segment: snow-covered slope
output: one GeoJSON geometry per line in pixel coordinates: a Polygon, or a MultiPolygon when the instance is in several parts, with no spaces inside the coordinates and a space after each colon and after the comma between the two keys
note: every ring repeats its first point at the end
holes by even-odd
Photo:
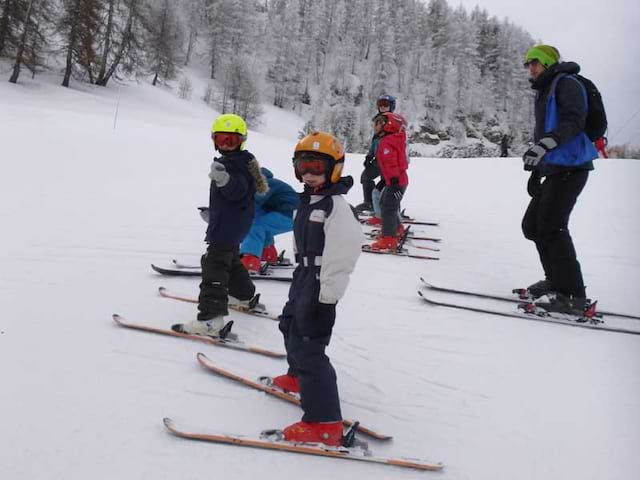
{"type": "MultiPolygon", "coordinates": [[[[426,307],[416,296],[420,275],[438,284],[503,292],[541,278],[534,246],[521,237],[519,222],[528,200],[525,191],[526,176],[518,159],[413,159],[406,208],[413,216],[441,221],[441,227],[424,229],[443,238],[440,262],[363,254],[339,313],[329,353],[338,373],[344,414],[396,437],[391,444],[371,443],[378,453],[426,458],[447,464],[443,474],[418,473],[385,467],[183,441],[167,434],[161,422],[164,415],[200,429],[252,434],[264,428],[285,426],[301,417],[296,408],[206,373],[194,360],[199,350],[221,365],[250,376],[284,373],[285,362],[193,343],[120,329],[110,321],[114,311],[132,320],[162,326],[195,317],[195,306],[157,297],[160,284],[190,296],[197,294],[197,279],[164,279],[152,273],[148,264],[177,258],[194,263],[203,250],[204,226],[195,208],[208,200],[208,170],[212,152],[208,129],[216,112],[146,85],[68,90],[50,84],[29,82],[17,86],[0,82],[0,215],[2,230],[0,237],[0,391],[0,475],[3,479],[284,478],[358,478],[537,479],[632,479],[640,474],[640,336],[616,334],[426,307]],[[117,128],[113,128],[116,101],[121,95],[117,128]]],[[[639,313],[640,229],[637,212],[640,162],[601,159],[575,210],[571,227],[591,297],[599,298],[601,307],[639,313]]],[[[296,185],[290,161],[301,120],[279,111],[267,111],[263,133],[250,132],[248,148],[278,176],[296,185]]],[[[276,322],[236,314],[235,329],[247,342],[282,349],[276,322]]],[[[277,312],[286,299],[287,285],[259,284],[266,306],[277,312]]],[[[346,171],[359,178],[362,156],[348,155],[346,171]]],[[[284,236],[277,245],[290,251],[291,237],[284,236]]],[[[358,185],[348,197],[354,204],[360,201],[358,185]]]]}

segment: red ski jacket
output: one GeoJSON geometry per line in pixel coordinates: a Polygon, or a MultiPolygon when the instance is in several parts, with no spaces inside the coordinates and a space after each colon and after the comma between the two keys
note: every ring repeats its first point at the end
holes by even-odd
{"type": "Polygon", "coordinates": [[[381,138],[378,144],[376,156],[380,170],[386,185],[391,185],[391,178],[398,178],[399,186],[405,187],[409,184],[407,172],[408,165],[406,155],[406,135],[404,130],[396,133],[388,133],[381,138]]]}

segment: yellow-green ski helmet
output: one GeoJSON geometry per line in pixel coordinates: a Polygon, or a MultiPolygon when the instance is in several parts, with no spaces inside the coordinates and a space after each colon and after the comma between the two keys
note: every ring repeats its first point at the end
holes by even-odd
{"type": "Polygon", "coordinates": [[[243,118],[235,114],[229,114],[223,114],[216,118],[212,125],[211,131],[212,133],[212,137],[215,145],[215,133],[233,133],[239,135],[241,138],[240,150],[244,149],[247,137],[247,125],[243,118]]]}

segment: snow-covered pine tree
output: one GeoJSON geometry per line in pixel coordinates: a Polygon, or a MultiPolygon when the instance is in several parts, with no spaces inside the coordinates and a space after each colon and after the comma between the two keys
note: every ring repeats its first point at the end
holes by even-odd
{"type": "Polygon", "coordinates": [[[16,48],[12,73],[9,82],[16,83],[21,72],[21,67],[24,66],[30,70],[34,76],[39,67],[44,67],[44,56],[47,52],[48,46],[48,39],[53,28],[54,24],[53,2],[50,0],[28,0],[21,27],[22,29],[16,48]]]}
{"type": "Polygon", "coordinates": [[[62,12],[58,22],[59,32],[63,38],[63,51],[66,57],[64,75],[62,85],[68,87],[73,73],[77,71],[78,65],[88,77],[89,82],[94,83],[94,71],[96,56],[96,40],[100,23],[100,18],[102,7],[100,0],[62,0],[62,12]]]}
{"type": "Polygon", "coordinates": [[[106,86],[111,78],[119,68],[126,72],[133,72],[141,63],[142,40],[143,36],[140,26],[143,22],[143,0],[108,0],[106,20],[99,36],[100,52],[99,67],[96,84],[102,86],[106,86]]]}
{"type": "Polygon", "coordinates": [[[180,59],[180,53],[183,41],[183,31],[170,0],[162,0],[159,5],[148,4],[145,19],[145,27],[148,33],[144,42],[148,69],[153,76],[152,85],[156,85],[160,81],[168,81],[174,79],[179,69],[180,59]]]}

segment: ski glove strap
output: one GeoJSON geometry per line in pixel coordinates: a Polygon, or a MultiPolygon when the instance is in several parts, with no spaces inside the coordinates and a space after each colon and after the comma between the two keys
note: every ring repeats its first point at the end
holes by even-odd
{"type": "Polygon", "coordinates": [[[557,147],[558,144],[554,138],[550,136],[542,138],[539,142],[529,148],[523,156],[524,170],[529,171],[533,170],[540,162],[547,152],[557,147]]]}
{"type": "Polygon", "coordinates": [[[224,187],[228,183],[229,179],[229,174],[226,170],[225,166],[221,163],[214,160],[211,166],[211,170],[209,174],[210,179],[219,187],[224,187]]]}

